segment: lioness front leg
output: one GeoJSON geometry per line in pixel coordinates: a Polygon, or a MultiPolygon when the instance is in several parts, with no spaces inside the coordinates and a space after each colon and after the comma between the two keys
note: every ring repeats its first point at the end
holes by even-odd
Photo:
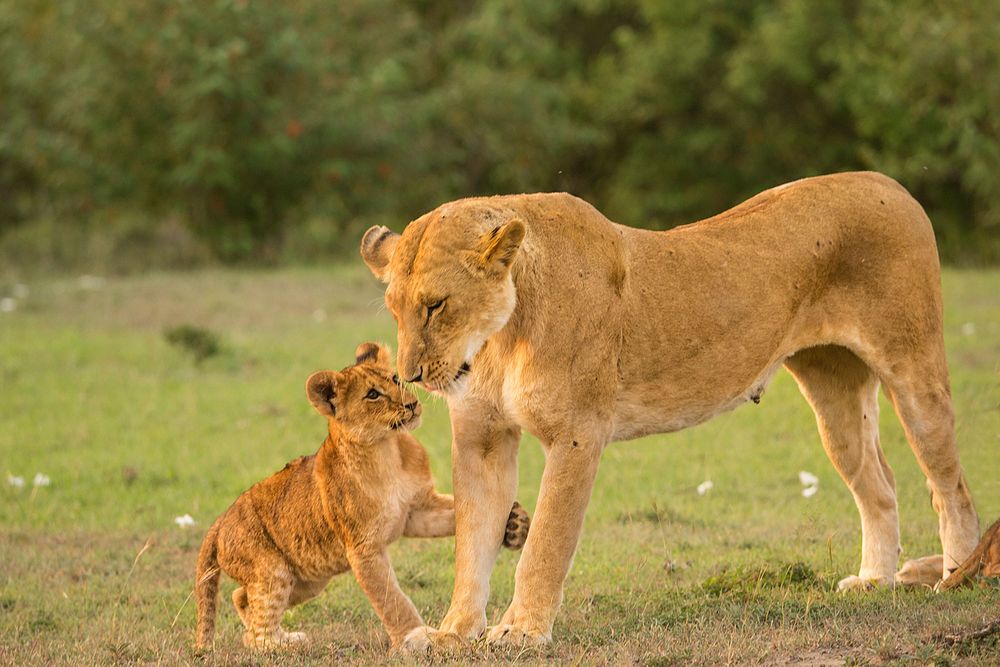
{"type": "Polygon", "coordinates": [[[453,633],[464,639],[475,639],[486,629],[486,609],[490,588],[490,576],[503,540],[517,485],[517,452],[521,431],[515,427],[497,427],[495,414],[487,417],[467,407],[452,406],[453,444],[453,471],[456,523],[456,576],[450,608],[440,626],[441,632],[453,633]]]}
{"type": "Polygon", "coordinates": [[[564,581],[568,573],[579,538],[605,440],[588,440],[569,439],[552,444],[549,449],[534,519],[516,573],[514,598],[499,624],[490,630],[488,637],[492,643],[541,644],[551,641],[552,626],[562,600],[564,581]]]}

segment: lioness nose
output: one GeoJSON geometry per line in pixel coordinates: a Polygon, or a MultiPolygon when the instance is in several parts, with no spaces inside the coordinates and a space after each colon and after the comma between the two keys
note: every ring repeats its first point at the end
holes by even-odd
{"type": "Polygon", "coordinates": [[[405,378],[406,382],[413,383],[418,382],[422,380],[422,367],[418,367],[418,371],[417,375],[411,378],[405,378]]]}

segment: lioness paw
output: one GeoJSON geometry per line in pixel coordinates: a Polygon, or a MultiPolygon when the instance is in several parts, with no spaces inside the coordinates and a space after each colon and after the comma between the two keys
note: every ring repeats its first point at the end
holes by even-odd
{"type": "Polygon", "coordinates": [[[934,587],[941,582],[944,560],[942,555],[935,555],[906,561],[901,568],[895,575],[895,584],[906,587],[934,587]]]}
{"type": "Polygon", "coordinates": [[[525,509],[519,503],[515,501],[510,512],[507,522],[503,542],[503,546],[512,550],[519,550],[524,546],[528,533],[530,525],[530,517],[525,509]]]}
{"type": "Polygon", "coordinates": [[[412,654],[426,653],[433,649],[453,649],[461,647],[463,643],[461,639],[453,633],[441,632],[431,626],[418,626],[409,632],[396,649],[399,653],[412,654]]]}
{"type": "Polygon", "coordinates": [[[843,592],[856,591],[861,592],[874,590],[877,588],[894,585],[891,580],[887,581],[882,578],[864,578],[853,575],[843,579],[838,582],[837,587],[838,592],[843,592]]]}

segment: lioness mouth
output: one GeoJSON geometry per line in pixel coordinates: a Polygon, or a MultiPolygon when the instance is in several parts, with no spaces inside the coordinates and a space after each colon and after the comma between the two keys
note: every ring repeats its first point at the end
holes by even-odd
{"type": "Polygon", "coordinates": [[[453,379],[453,382],[457,381],[463,376],[467,374],[471,371],[470,365],[466,362],[459,367],[458,371],[453,379]]]}

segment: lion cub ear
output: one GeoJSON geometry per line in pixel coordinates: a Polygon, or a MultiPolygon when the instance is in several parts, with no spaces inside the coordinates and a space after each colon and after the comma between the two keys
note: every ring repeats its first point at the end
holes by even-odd
{"type": "Polygon", "coordinates": [[[474,253],[475,255],[474,268],[493,275],[504,276],[511,266],[525,236],[526,228],[523,222],[517,218],[495,228],[479,237],[474,253]]]}
{"type": "Polygon", "coordinates": [[[338,383],[342,378],[340,373],[333,371],[319,371],[312,374],[308,379],[306,385],[307,397],[317,412],[328,417],[334,417],[336,411],[334,401],[336,396],[338,383]]]}
{"type": "Polygon", "coordinates": [[[378,225],[368,229],[361,240],[360,251],[363,260],[378,280],[389,283],[389,264],[401,236],[384,226],[378,225]]]}
{"type": "Polygon", "coordinates": [[[392,355],[391,351],[387,346],[373,342],[366,342],[358,346],[355,352],[356,364],[369,363],[373,363],[386,368],[391,368],[392,360],[392,355]]]}

